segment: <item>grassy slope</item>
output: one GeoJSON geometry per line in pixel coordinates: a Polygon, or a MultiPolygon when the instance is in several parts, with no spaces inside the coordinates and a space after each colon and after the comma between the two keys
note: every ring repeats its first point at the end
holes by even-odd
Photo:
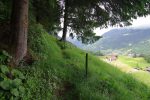
{"type": "Polygon", "coordinates": [[[149,80],[150,76],[150,73],[149,72],[139,71],[135,73],[132,73],[133,77],[134,77],[138,80],[142,82],[148,86],[150,87],[150,78],[149,80]]]}
{"type": "MultiPolygon", "coordinates": [[[[35,45],[36,45],[34,49],[40,49],[40,52],[39,52],[32,50],[33,54],[38,55],[39,60],[34,63],[33,65],[28,67],[23,70],[27,78],[27,83],[26,87],[28,87],[28,91],[25,97],[23,98],[27,99],[44,100],[56,99],[61,100],[61,99],[70,100],[79,100],[77,99],[86,100],[146,100],[150,99],[150,95],[149,88],[134,79],[130,76],[122,72],[108,64],[107,64],[102,61],[91,55],[89,57],[89,62],[88,77],[89,78],[85,79],[84,74],[85,52],[84,52],[69,44],[68,43],[66,49],[61,49],[61,48],[63,44],[52,37],[45,33],[41,35],[41,47],[37,47],[36,42],[35,45]]],[[[34,47],[34,43],[30,47],[34,47]]]]}

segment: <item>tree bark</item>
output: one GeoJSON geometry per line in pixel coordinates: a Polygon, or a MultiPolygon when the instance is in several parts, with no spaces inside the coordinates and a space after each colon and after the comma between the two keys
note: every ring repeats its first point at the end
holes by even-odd
{"type": "Polygon", "coordinates": [[[27,38],[28,22],[28,5],[29,1],[27,0],[13,0],[12,5],[13,3],[12,7],[11,22],[11,37],[10,41],[11,47],[11,53],[13,58],[11,63],[13,63],[13,65],[18,65],[19,63],[23,58],[26,55],[27,51],[27,38]]]}
{"type": "Polygon", "coordinates": [[[64,24],[63,22],[64,26],[63,24],[63,30],[62,39],[60,40],[65,41],[66,41],[67,30],[68,22],[68,0],[65,0],[65,4],[64,17],[64,24]]]}

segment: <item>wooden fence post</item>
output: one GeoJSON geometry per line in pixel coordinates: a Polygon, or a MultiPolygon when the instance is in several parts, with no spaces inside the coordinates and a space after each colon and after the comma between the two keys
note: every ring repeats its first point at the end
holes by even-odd
{"type": "Polygon", "coordinates": [[[86,57],[85,64],[85,76],[87,79],[88,69],[88,53],[86,53],[86,57]]]}

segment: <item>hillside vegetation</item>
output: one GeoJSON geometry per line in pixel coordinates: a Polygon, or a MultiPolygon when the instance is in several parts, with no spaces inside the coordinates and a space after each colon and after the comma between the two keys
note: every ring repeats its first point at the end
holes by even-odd
{"type": "MultiPolygon", "coordinates": [[[[25,88],[25,93],[22,97],[23,100],[31,100],[29,99],[38,100],[55,100],[53,99],[60,100],[150,100],[150,91],[149,87],[134,79],[133,77],[126,74],[113,67],[113,66],[101,61],[96,57],[89,55],[89,59],[88,78],[85,78],[85,52],[77,48],[70,43],[66,43],[64,49],[64,43],[59,41],[45,32],[40,25],[34,25],[30,27],[29,50],[33,57],[37,60],[31,65],[20,64],[21,68],[18,69],[23,73],[25,77],[25,82],[22,84],[25,88]]],[[[1,100],[5,100],[6,97],[11,96],[9,91],[1,90],[0,95],[1,100]]]]}
{"type": "MultiPolygon", "coordinates": [[[[100,36],[96,36],[94,29],[100,28],[104,28],[108,26],[127,26],[131,24],[132,20],[149,14],[149,8],[150,0],[138,0],[136,3],[135,0],[66,0],[0,0],[0,70],[0,100],[150,100],[150,87],[139,80],[135,79],[132,75],[128,75],[111,65],[100,60],[92,54],[89,53],[88,70],[87,79],[85,76],[85,57],[86,51],[79,49],[72,44],[66,41],[67,36],[78,39],[85,44],[90,44],[95,42],[101,38],[100,36]],[[62,36],[59,38],[59,32],[62,32],[62,36]]],[[[148,33],[146,37],[147,40],[149,33],[148,33]]]]}
{"type": "Polygon", "coordinates": [[[84,47],[84,49],[96,52],[100,51],[107,54],[108,53],[117,52],[115,53],[122,54],[131,53],[131,52],[133,53],[144,54],[146,55],[150,53],[149,51],[150,47],[149,49],[150,41],[149,42],[150,38],[150,28],[123,28],[119,29],[113,29],[109,31],[104,34],[103,33],[103,38],[99,40],[95,43],[84,47]]]}

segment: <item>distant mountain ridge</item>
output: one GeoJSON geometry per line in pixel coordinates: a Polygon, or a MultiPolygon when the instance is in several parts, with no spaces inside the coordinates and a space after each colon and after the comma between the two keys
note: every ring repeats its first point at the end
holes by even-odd
{"type": "Polygon", "coordinates": [[[91,45],[85,46],[84,45],[84,49],[91,51],[97,52],[98,51],[109,52],[107,51],[111,52],[116,51],[121,51],[123,52],[130,49],[134,52],[140,53],[144,53],[145,53],[145,51],[149,51],[150,49],[150,28],[142,28],[144,29],[137,28],[139,29],[133,28],[124,28],[120,29],[114,29],[109,31],[104,34],[102,39],[99,40],[95,43],[91,45]],[[144,49],[145,50],[142,52],[142,51],[143,47],[144,49]]]}

